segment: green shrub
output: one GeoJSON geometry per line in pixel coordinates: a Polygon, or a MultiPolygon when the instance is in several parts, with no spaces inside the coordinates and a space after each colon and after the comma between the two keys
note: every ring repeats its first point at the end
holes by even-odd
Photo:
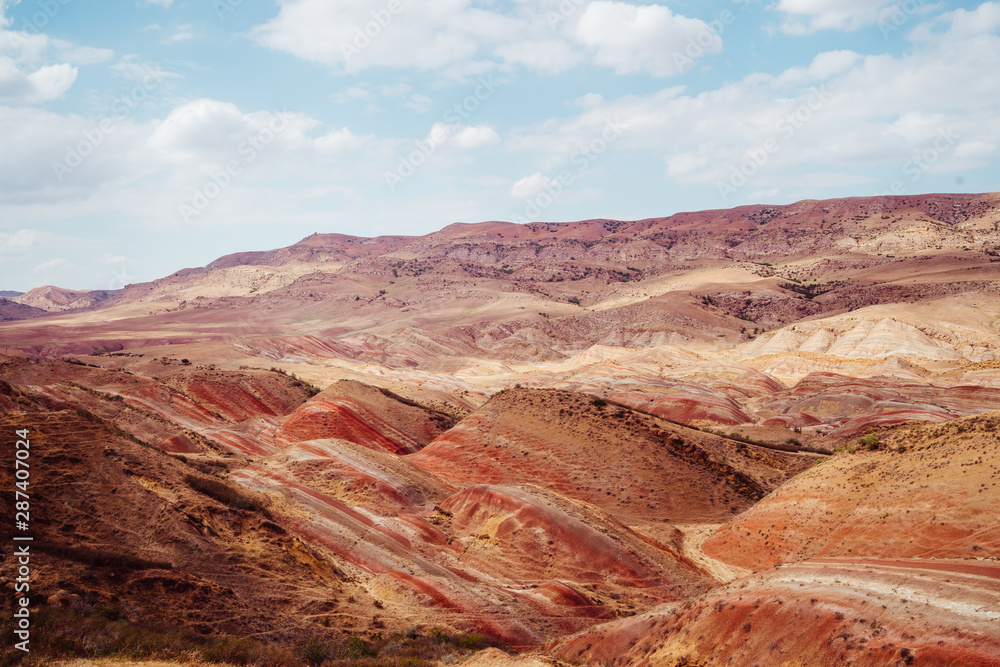
{"type": "Polygon", "coordinates": [[[879,435],[872,433],[861,437],[856,441],[861,448],[872,451],[880,449],[879,435]]]}

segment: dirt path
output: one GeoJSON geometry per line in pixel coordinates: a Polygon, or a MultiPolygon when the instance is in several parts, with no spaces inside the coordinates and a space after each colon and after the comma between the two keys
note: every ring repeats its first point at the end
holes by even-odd
{"type": "Polygon", "coordinates": [[[751,574],[751,570],[727,564],[712,558],[704,554],[701,548],[703,544],[722,524],[676,524],[676,528],[683,533],[683,555],[701,567],[720,583],[726,583],[735,579],[751,574]]]}

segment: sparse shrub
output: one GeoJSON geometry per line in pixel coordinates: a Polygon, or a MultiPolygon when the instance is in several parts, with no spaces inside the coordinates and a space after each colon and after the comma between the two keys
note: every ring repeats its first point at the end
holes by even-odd
{"type": "Polygon", "coordinates": [[[591,405],[595,406],[596,407],[603,407],[607,405],[607,401],[606,400],[600,398],[596,398],[591,401],[591,405]]]}
{"type": "Polygon", "coordinates": [[[858,445],[865,450],[874,451],[880,449],[880,442],[878,434],[871,433],[861,437],[857,441],[858,445]]]}
{"type": "Polygon", "coordinates": [[[310,638],[306,643],[302,651],[302,656],[306,663],[310,665],[320,665],[329,658],[329,648],[327,644],[315,638],[310,638]]]}
{"type": "Polygon", "coordinates": [[[801,446],[802,442],[795,438],[789,438],[786,440],[786,444],[789,444],[795,446],[801,446]]]}
{"type": "Polygon", "coordinates": [[[54,544],[45,542],[40,542],[32,548],[58,558],[75,561],[93,567],[110,567],[120,571],[152,569],[172,569],[173,565],[168,562],[151,560],[137,557],[118,551],[105,550],[93,548],[54,544]]]}
{"type": "Polygon", "coordinates": [[[184,476],[184,481],[193,489],[219,502],[234,508],[266,512],[265,508],[257,501],[244,495],[228,484],[216,479],[188,474],[184,476]]]}
{"type": "Polygon", "coordinates": [[[490,645],[489,641],[485,636],[474,633],[470,633],[460,637],[458,637],[455,643],[458,647],[470,650],[479,650],[490,645]]]}

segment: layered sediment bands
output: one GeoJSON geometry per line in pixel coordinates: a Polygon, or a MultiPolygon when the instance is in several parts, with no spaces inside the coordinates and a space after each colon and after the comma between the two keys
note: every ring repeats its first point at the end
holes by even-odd
{"type": "Polygon", "coordinates": [[[272,374],[257,371],[236,373],[223,371],[198,371],[174,375],[166,381],[167,385],[174,388],[200,406],[228,422],[241,422],[252,418],[264,416],[282,416],[290,413],[302,404],[305,392],[293,384],[293,380],[278,383],[272,374]]]}
{"type": "Polygon", "coordinates": [[[490,627],[495,635],[518,645],[535,645],[562,632],[580,629],[603,617],[704,591],[712,581],[672,548],[633,533],[597,508],[563,498],[542,489],[502,489],[475,487],[460,491],[437,480],[402,457],[343,440],[318,440],[294,444],[231,475],[231,479],[253,489],[279,495],[283,500],[282,526],[365,582],[379,600],[397,610],[399,617],[469,628],[490,627]],[[532,549],[544,544],[544,552],[532,549]]]}
{"type": "Polygon", "coordinates": [[[268,468],[287,471],[310,488],[339,499],[348,505],[374,508],[385,514],[395,514],[402,511],[417,511],[425,505],[437,503],[453,493],[455,489],[426,474],[400,457],[348,441],[328,439],[297,443],[262,461],[268,468]]]}
{"type": "Polygon", "coordinates": [[[617,587],[662,588],[670,590],[657,594],[669,598],[679,596],[681,592],[707,583],[707,577],[672,548],[641,537],[595,508],[579,503],[573,504],[538,489],[533,493],[508,487],[477,485],[451,497],[441,504],[442,509],[451,514],[450,525],[455,534],[466,539],[469,546],[462,558],[493,562],[494,567],[502,566],[509,575],[535,584],[556,577],[569,581],[587,584],[609,584],[617,587]]]}
{"type": "Polygon", "coordinates": [[[1000,519],[995,510],[1000,502],[1000,413],[993,412],[940,424],[904,426],[870,438],[867,445],[879,450],[839,454],[798,476],[723,527],[702,545],[708,556],[757,571],[781,563],[822,556],[868,556],[890,558],[972,558],[1000,555],[1000,519]]]}
{"type": "MultiPolygon", "coordinates": [[[[65,583],[89,605],[120,604],[134,623],[174,621],[201,633],[262,636],[299,650],[309,635],[334,643],[351,634],[391,637],[410,628],[474,631],[532,649],[582,631],[556,652],[567,663],[662,665],[988,664],[996,656],[999,459],[1000,397],[1000,195],[992,194],[863,198],[689,213],[638,221],[457,224],[419,238],[315,235],[282,250],[241,254],[108,294],[48,289],[25,295],[33,307],[0,301],[0,327],[0,427],[36,431],[31,471],[38,474],[38,542],[61,547],[39,554],[39,596],[65,583]]],[[[0,497],[10,515],[11,488],[0,497]]]]}
{"type": "Polygon", "coordinates": [[[419,467],[457,485],[488,484],[511,485],[530,483],[595,505],[628,522],[660,521],[701,522],[725,520],[749,506],[782,481],[814,462],[809,456],[760,450],[682,427],[589,396],[560,391],[515,389],[497,396],[409,460],[419,467]]]}
{"type": "Polygon", "coordinates": [[[994,667],[1000,659],[1000,566],[993,562],[857,559],[837,558],[800,562],[736,581],[701,598],[596,627],[566,641],[555,649],[554,656],[575,664],[600,665],[610,661],[623,666],[658,665],[790,664],[811,666],[854,665],[875,667],[885,665],[961,665],[994,667]]]}
{"type": "Polygon", "coordinates": [[[333,384],[297,410],[282,423],[280,436],[289,441],[301,441],[329,438],[341,439],[395,454],[414,453],[453,425],[456,420],[447,414],[427,408],[389,392],[355,381],[341,381],[333,384]]]}
{"type": "Polygon", "coordinates": [[[791,388],[747,401],[745,409],[764,425],[778,425],[790,427],[817,427],[816,431],[837,438],[846,438],[863,431],[870,426],[884,426],[913,421],[940,422],[1000,408],[1000,390],[976,385],[954,385],[944,382],[910,381],[894,378],[858,378],[836,373],[810,373],[791,388]]]}
{"type": "MultiPolygon", "coordinates": [[[[220,480],[212,490],[226,490],[245,507],[238,508],[196,489],[189,480],[208,480],[212,477],[128,436],[94,416],[79,410],[0,413],[0,427],[8,435],[23,429],[29,431],[30,464],[32,599],[44,600],[62,587],[78,595],[87,606],[117,605],[131,622],[156,624],[165,627],[185,626],[199,633],[265,633],[277,628],[293,637],[311,627],[304,610],[321,601],[340,598],[343,613],[365,614],[372,601],[358,584],[343,581],[329,565],[314,570],[302,562],[309,550],[269,519],[268,498],[220,480]]],[[[13,516],[14,490],[5,488],[0,505],[13,516]]]]}

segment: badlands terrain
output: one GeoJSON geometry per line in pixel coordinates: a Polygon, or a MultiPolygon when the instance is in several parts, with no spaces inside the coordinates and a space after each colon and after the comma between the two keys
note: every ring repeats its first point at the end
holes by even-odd
{"type": "MultiPolygon", "coordinates": [[[[0,426],[5,456],[12,460],[16,430],[31,431],[34,643],[28,658],[3,645],[3,664],[89,664],[103,657],[273,665],[319,664],[618,665],[1000,665],[1000,194],[835,199],[692,213],[639,221],[453,224],[427,236],[368,238],[318,233],[280,250],[239,253],[147,283],[93,292],[48,287],[0,296],[0,426]]],[[[5,515],[13,516],[13,477],[5,476],[5,515]]]]}

